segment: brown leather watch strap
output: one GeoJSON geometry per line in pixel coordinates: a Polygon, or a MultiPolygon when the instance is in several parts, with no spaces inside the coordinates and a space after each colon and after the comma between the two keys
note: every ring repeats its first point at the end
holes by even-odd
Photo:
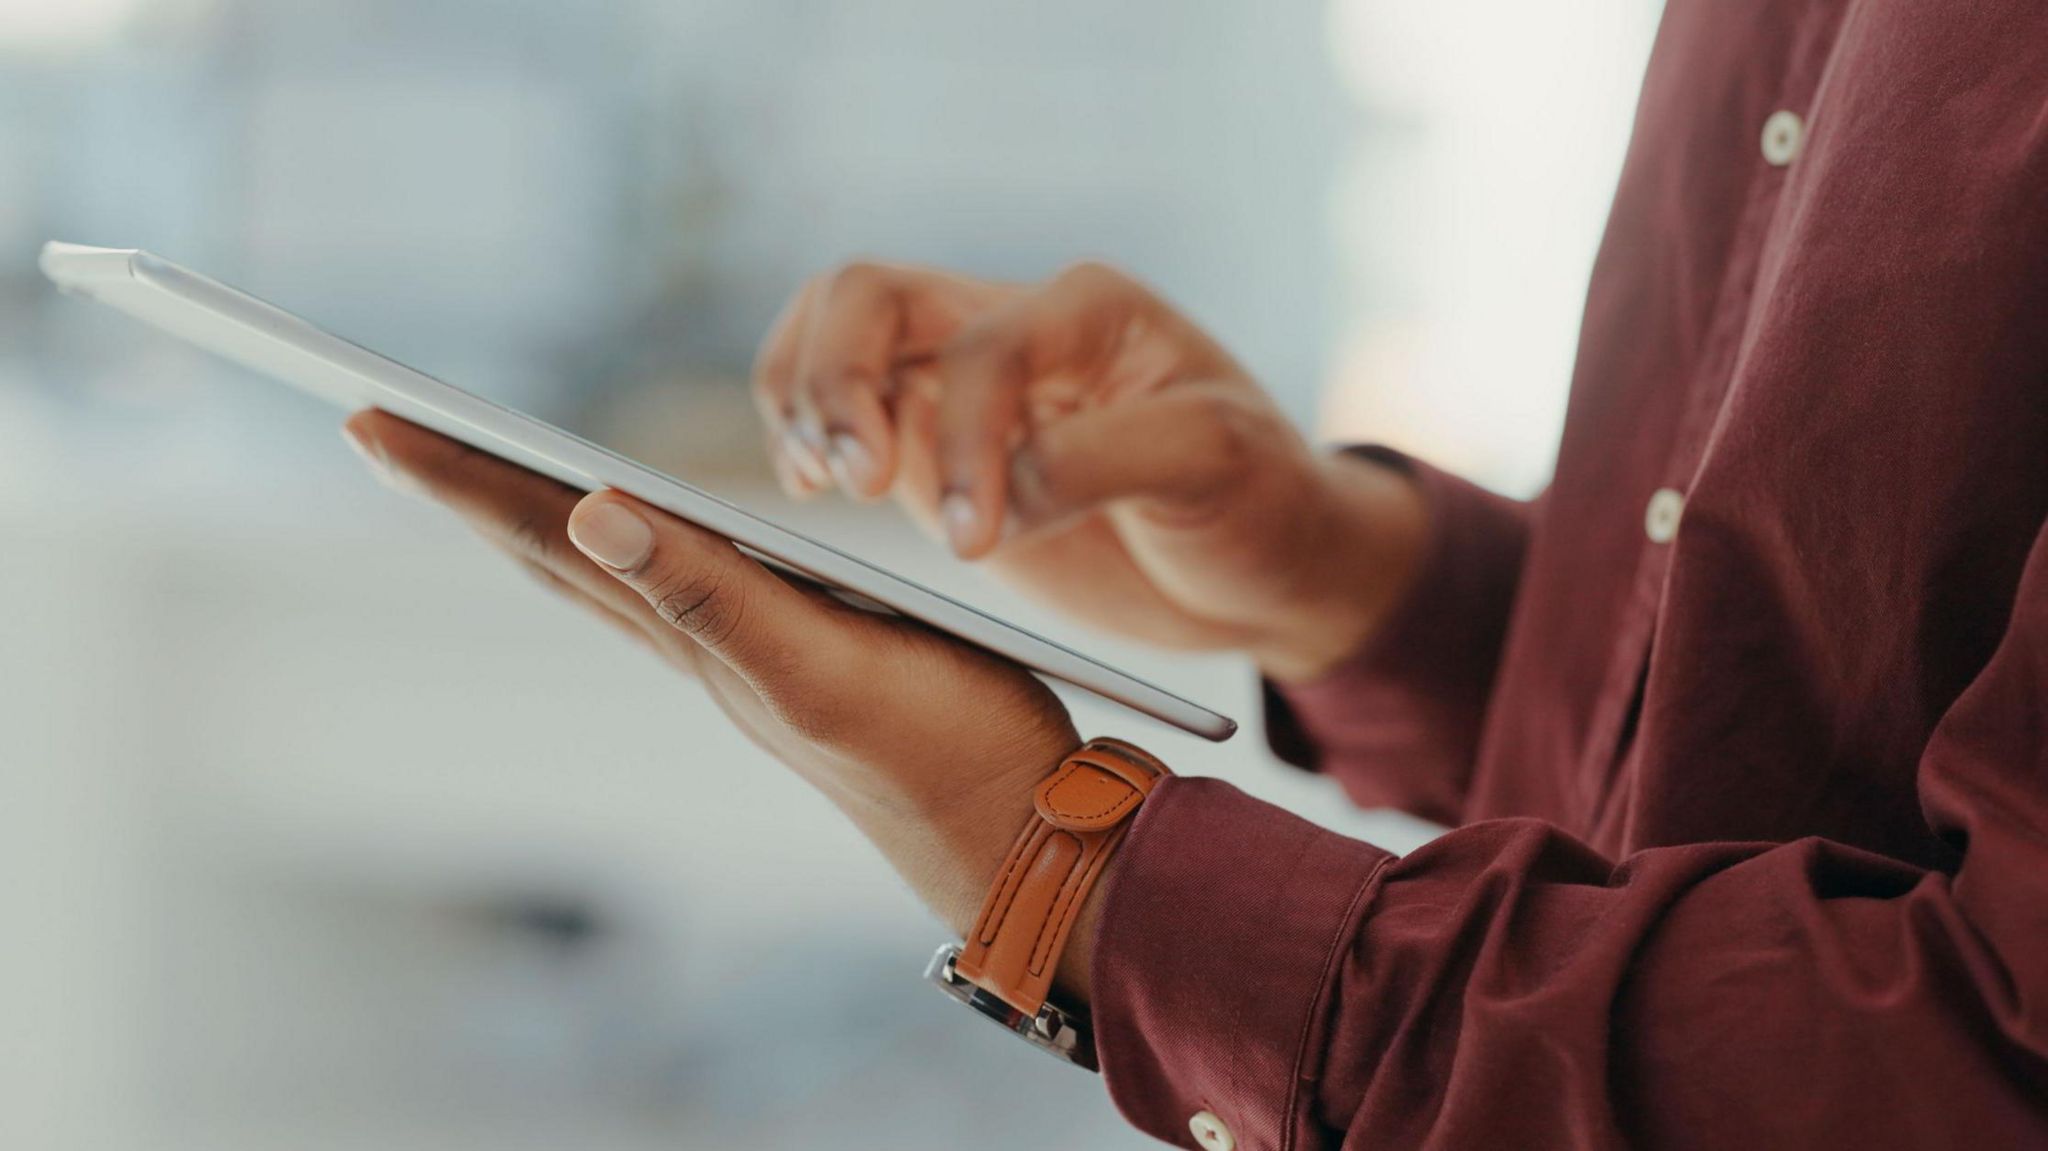
{"type": "Polygon", "coordinates": [[[1107,859],[1129,829],[1132,818],[1158,779],[1170,774],[1164,765],[1143,750],[1118,740],[1098,738],[1076,750],[1034,791],[1034,813],[999,872],[954,966],[957,973],[1029,1017],[1044,1005],[1068,936],[1107,859]]]}

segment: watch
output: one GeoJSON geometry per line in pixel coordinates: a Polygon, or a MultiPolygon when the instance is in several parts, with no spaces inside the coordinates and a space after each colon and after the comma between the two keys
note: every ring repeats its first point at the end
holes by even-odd
{"type": "Polygon", "coordinates": [[[965,941],[940,948],[928,968],[926,977],[952,997],[1060,1059],[1095,1069],[1093,1044],[1085,1018],[1047,1001],[1067,938],[1108,857],[1120,843],[1154,784],[1171,773],[1155,758],[1133,745],[1098,737],[1072,753],[1034,790],[1034,812],[1000,869],[965,941]]]}

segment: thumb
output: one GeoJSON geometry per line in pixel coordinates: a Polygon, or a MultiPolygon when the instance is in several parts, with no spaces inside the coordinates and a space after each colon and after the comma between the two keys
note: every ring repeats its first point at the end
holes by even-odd
{"type": "Polygon", "coordinates": [[[808,664],[822,659],[820,666],[835,666],[834,643],[848,646],[843,625],[818,604],[736,549],[732,542],[616,491],[604,491],[582,498],[569,517],[568,532],[577,549],[642,596],[659,619],[690,638],[763,694],[784,686],[808,664]]]}
{"type": "Polygon", "coordinates": [[[1055,522],[1125,498],[1150,498],[1171,503],[1196,503],[1227,491],[1254,463],[1271,420],[1260,407],[1221,385],[1183,385],[1149,396],[1085,409],[1040,426],[1011,459],[1010,508],[1027,528],[1055,522]]]}

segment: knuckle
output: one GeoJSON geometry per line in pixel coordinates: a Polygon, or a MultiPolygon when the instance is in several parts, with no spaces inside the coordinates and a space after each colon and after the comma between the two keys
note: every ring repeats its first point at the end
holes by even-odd
{"type": "Polygon", "coordinates": [[[986,378],[981,373],[996,374],[1022,363],[1023,345],[1010,324],[1001,319],[989,317],[964,325],[947,340],[938,353],[944,370],[951,376],[968,375],[952,382],[974,383],[986,378]]]}
{"type": "Polygon", "coordinates": [[[781,347],[777,333],[771,333],[756,351],[750,373],[750,385],[757,404],[767,414],[779,409],[783,402],[777,394],[786,384],[788,372],[787,355],[781,347]]]}
{"type": "Polygon", "coordinates": [[[805,381],[805,389],[816,403],[823,407],[834,405],[853,393],[875,389],[876,383],[867,372],[853,366],[837,365],[816,371],[805,381]]]}
{"type": "Polygon", "coordinates": [[[788,385],[798,349],[798,335],[791,326],[778,324],[764,335],[755,352],[750,374],[750,383],[759,398],[768,399],[788,385]]]}
{"type": "Polygon", "coordinates": [[[1136,285],[1135,281],[1119,268],[1100,260],[1084,259],[1067,265],[1055,277],[1056,282],[1071,285],[1110,290],[1125,290],[1136,285]]]}
{"type": "Polygon", "coordinates": [[[729,639],[738,624],[725,580],[715,573],[706,571],[673,571],[659,578],[647,591],[646,596],[656,615],[668,625],[693,637],[708,646],[715,646],[729,639]]]}
{"type": "Polygon", "coordinates": [[[975,317],[960,325],[940,346],[939,353],[942,358],[958,360],[984,354],[1003,342],[1007,329],[1002,312],[998,311],[975,317]]]}
{"type": "Polygon", "coordinates": [[[1149,288],[1128,273],[1111,265],[1097,261],[1085,261],[1070,266],[1062,273],[1061,287],[1076,298],[1094,305],[1132,313],[1148,313],[1157,309],[1157,303],[1149,288]]]}
{"type": "Polygon", "coordinates": [[[1207,430],[1207,449],[1209,457],[1220,474],[1227,477],[1239,476],[1254,466],[1262,438],[1258,420],[1241,404],[1224,395],[1206,397],[1200,401],[1202,424],[1207,430]]]}
{"type": "Polygon", "coordinates": [[[826,296],[836,299],[866,296],[880,292],[885,288],[889,272],[880,264],[871,260],[857,259],[842,264],[827,275],[825,282],[826,296]]]}
{"type": "Polygon", "coordinates": [[[714,650],[726,647],[741,630],[746,613],[747,599],[739,584],[722,582],[713,596],[701,609],[695,635],[706,647],[714,650]]]}
{"type": "Polygon", "coordinates": [[[1101,313],[1130,316],[1156,316],[1166,308],[1146,285],[1125,271],[1105,263],[1090,260],[1074,264],[1063,270],[1051,290],[1066,297],[1070,306],[1101,313]]]}
{"type": "Polygon", "coordinates": [[[757,382],[752,393],[756,414],[771,437],[771,448],[773,444],[773,437],[794,417],[793,403],[779,394],[777,389],[757,382]]]}

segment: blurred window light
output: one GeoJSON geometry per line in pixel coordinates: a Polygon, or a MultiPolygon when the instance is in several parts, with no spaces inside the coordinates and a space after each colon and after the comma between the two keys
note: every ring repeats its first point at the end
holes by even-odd
{"type": "Polygon", "coordinates": [[[1560,4],[1504,5],[1488,0],[1332,0],[1328,13],[1333,63],[1358,112],[1350,157],[1333,190],[1332,221],[1339,254],[1338,335],[1320,421],[1323,434],[1338,441],[1387,441],[1512,495],[1530,495],[1547,482],[1563,417],[1585,289],[1629,134],[1636,97],[1662,0],[1578,0],[1560,4]]]}
{"type": "Polygon", "coordinates": [[[48,52],[90,48],[107,42],[120,32],[140,5],[141,0],[0,0],[0,51],[48,52]]]}

